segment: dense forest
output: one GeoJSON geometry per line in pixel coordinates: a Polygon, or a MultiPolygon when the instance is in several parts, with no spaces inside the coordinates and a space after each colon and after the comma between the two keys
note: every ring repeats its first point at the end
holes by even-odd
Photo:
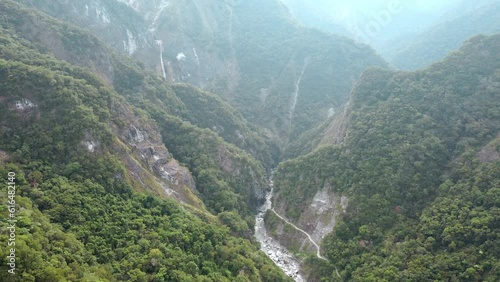
{"type": "Polygon", "coordinates": [[[327,118],[329,109],[336,109],[348,100],[350,90],[365,68],[372,66],[386,67],[387,63],[369,46],[335,34],[328,34],[302,25],[294,19],[280,0],[219,1],[215,0],[197,1],[186,0],[168,1],[136,1],[128,6],[119,2],[131,3],[130,1],[104,0],[83,0],[78,2],[17,0],[22,3],[35,7],[53,16],[90,30],[101,40],[123,52],[129,53],[128,42],[133,39],[138,48],[132,55],[162,76],[160,62],[158,40],[162,42],[166,76],[169,81],[189,83],[220,96],[241,113],[243,117],[258,129],[261,137],[269,144],[274,162],[278,161],[288,142],[297,138],[306,130],[322,123],[327,118]],[[107,15],[108,23],[102,19],[102,13],[107,15]],[[296,84],[299,89],[295,95],[296,84]],[[129,15],[130,20],[122,16],[129,15]]]}
{"type": "Polygon", "coordinates": [[[3,194],[0,209],[0,235],[1,251],[0,281],[304,281],[500,281],[500,98],[500,35],[476,35],[439,62],[440,56],[459,45],[458,32],[463,40],[488,27],[495,33],[498,4],[463,14],[420,36],[428,41],[411,42],[400,54],[402,68],[428,67],[413,71],[401,71],[391,68],[370,46],[300,24],[281,1],[147,1],[109,0],[56,1],[0,0],[0,176],[3,194]],[[268,246],[270,241],[298,261],[299,268],[290,273],[268,246]],[[15,218],[15,275],[10,274],[8,239],[13,237],[10,218],[15,218]],[[261,219],[268,239],[261,241],[255,234],[261,219]],[[425,44],[440,39],[444,44],[425,44]],[[425,51],[421,44],[434,49],[425,51]]]}
{"type": "MultiPolygon", "coordinates": [[[[487,37],[479,36],[472,39],[444,61],[424,70],[410,73],[373,69],[366,71],[353,91],[346,141],[342,144],[322,146],[308,155],[282,163],[275,174],[276,204],[288,218],[297,220],[320,187],[331,187],[333,193],[348,195],[351,199],[349,207],[335,227],[335,231],[324,240],[324,251],[343,279],[359,281],[432,280],[476,280],[497,281],[500,277],[498,259],[498,234],[500,226],[498,214],[499,179],[498,150],[500,72],[497,58],[500,54],[500,36],[487,37]]],[[[325,267],[324,271],[335,281],[334,268],[325,267]]]]}
{"type": "MultiPolygon", "coordinates": [[[[213,131],[200,128],[181,118],[188,115],[193,123],[203,126],[210,112],[228,135],[220,134],[228,139],[237,131],[250,135],[246,142],[235,143],[242,146],[265,146],[236,112],[218,98],[191,87],[165,85],[134,63],[104,47],[89,34],[13,4],[2,2],[2,11],[16,12],[8,16],[3,14],[0,33],[1,127],[0,149],[2,154],[0,170],[5,177],[9,171],[16,174],[17,231],[16,248],[19,255],[16,276],[9,275],[6,263],[1,266],[2,281],[275,281],[287,281],[287,277],[261,252],[251,238],[252,210],[265,185],[265,172],[259,162],[236,146],[227,143],[213,131]],[[72,38],[61,35],[67,52],[79,52],[73,48],[84,42],[96,48],[102,48],[117,66],[112,86],[88,70],[56,59],[39,43],[27,41],[21,25],[13,20],[24,17],[37,18],[39,25],[50,28],[44,32],[61,31],[79,35],[72,38]],[[197,190],[178,182],[184,178],[163,181],[155,169],[161,166],[140,155],[151,150],[161,151],[163,145],[154,144],[163,130],[177,132],[168,135],[170,146],[164,161],[170,163],[173,155],[192,171],[197,190]],[[183,105],[187,96],[192,101],[198,100],[207,113],[203,118],[188,112],[204,113],[183,105]],[[177,201],[169,199],[167,190],[174,194],[177,201]],[[198,144],[188,144],[187,140],[197,140],[198,144]],[[224,166],[223,161],[230,162],[230,167],[224,166]],[[203,151],[208,157],[200,157],[203,151]]],[[[6,240],[7,217],[2,217],[2,242],[6,240]]],[[[2,256],[7,257],[8,251],[2,247],[2,256]]],[[[2,215],[8,211],[2,204],[2,215]]],[[[255,147],[256,157],[261,148],[255,147]]],[[[269,157],[262,162],[269,164],[269,157]]]]}

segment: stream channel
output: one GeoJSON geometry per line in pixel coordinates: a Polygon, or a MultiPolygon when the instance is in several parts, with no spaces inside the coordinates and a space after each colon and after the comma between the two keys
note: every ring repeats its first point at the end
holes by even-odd
{"type": "Polygon", "coordinates": [[[264,222],[264,217],[267,211],[272,208],[273,183],[271,179],[269,183],[271,190],[267,192],[265,200],[262,206],[259,207],[256,217],[255,236],[260,243],[262,251],[289,276],[298,282],[303,282],[305,281],[301,272],[299,261],[283,246],[276,240],[267,234],[264,222]]]}

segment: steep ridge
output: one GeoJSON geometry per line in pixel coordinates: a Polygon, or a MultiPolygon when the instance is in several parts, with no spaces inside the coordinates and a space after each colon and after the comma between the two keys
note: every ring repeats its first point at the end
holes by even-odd
{"type": "MultiPolygon", "coordinates": [[[[87,27],[95,34],[99,34],[99,38],[112,48],[128,55],[137,55],[137,53],[146,48],[150,50],[159,48],[155,45],[153,33],[149,32],[143,32],[148,30],[151,19],[145,19],[134,10],[118,1],[110,0],[101,1],[95,0],[87,0],[75,1],[63,0],[47,1],[25,0],[17,0],[19,3],[42,10],[49,15],[67,22],[71,22],[78,26],[87,27]]],[[[161,1],[152,1],[156,3],[161,1]]],[[[132,4],[134,2],[128,1],[132,4]]]]}
{"type": "MultiPolygon", "coordinates": [[[[211,126],[232,129],[221,132],[221,136],[235,135],[231,140],[240,140],[237,145],[256,145],[261,147],[248,148],[249,151],[258,152],[256,156],[261,156],[263,164],[269,165],[270,161],[267,147],[263,141],[259,141],[259,137],[247,127],[242,117],[237,115],[234,110],[228,109],[229,106],[212,96],[200,92],[192,96],[200,101],[209,101],[211,107],[201,107],[190,111],[165,83],[145,72],[134,62],[116,54],[85,31],[56,21],[41,14],[36,13],[10,1],[0,3],[6,16],[2,18],[4,26],[20,31],[20,35],[38,43],[64,58],[65,54],[83,66],[90,67],[94,65],[93,57],[83,56],[84,60],[78,61],[73,48],[80,44],[89,48],[86,52],[91,56],[92,50],[103,52],[103,56],[110,58],[113,69],[112,75],[103,78],[113,77],[112,83],[115,89],[132,103],[153,116],[159,124],[170,119],[172,115],[187,117],[189,121],[207,126],[206,119],[213,115],[214,106],[218,111],[221,118],[211,126]],[[61,29],[74,36],[68,38],[63,36],[56,40],[48,42],[39,39],[37,28],[44,27],[44,33],[61,35],[61,29]],[[18,18],[28,19],[27,22],[37,19],[37,24],[29,27],[30,32],[26,32],[24,25],[15,24],[18,18]],[[64,52],[54,46],[64,46],[64,52]],[[241,143],[241,139],[249,141],[241,143]]],[[[250,178],[245,178],[245,185],[233,183],[233,177],[222,163],[202,161],[190,165],[190,169],[194,170],[193,166],[214,169],[220,179],[208,179],[200,184],[211,187],[210,192],[217,187],[224,188],[226,197],[237,198],[238,203],[243,204],[242,209],[226,208],[226,210],[240,210],[250,226],[253,226],[252,208],[247,209],[247,204],[263,200],[265,185],[264,169],[259,165],[255,165],[250,178]],[[243,188],[251,187],[255,193],[244,198],[239,197],[233,193],[237,188],[244,192],[243,188]],[[229,181],[230,186],[220,185],[220,181],[224,182],[229,181]]],[[[217,138],[215,131],[202,136],[197,140],[202,141],[207,138],[216,142],[208,142],[212,147],[201,144],[188,148],[188,152],[195,154],[211,149],[210,158],[217,158],[232,159],[236,168],[245,163],[255,163],[252,157],[239,150],[234,149],[221,151],[217,148],[228,148],[232,146],[217,138]]],[[[188,89],[192,92],[199,91],[193,88],[188,89]]],[[[194,132],[200,128],[192,126],[194,132]]],[[[184,89],[182,96],[188,95],[184,89]]],[[[189,103],[197,104],[195,99],[189,103]]],[[[187,134],[184,138],[192,138],[187,134]]],[[[180,146],[186,142],[178,142],[180,146]]]]}
{"type": "MultiPolygon", "coordinates": [[[[148,129],[148,117],[134,115],[131,107],[106,88],[95,88],[80,76],[76,79],[69,73],[0,59],[2,93],[1,146],[10,156],[9,165],[0,165],[1,173],[15,172],[19,207],[16,248],[18,254],[16,280],[7,271],[7,263],[2,264],[1,281],[25,281],[29,279],[44,279],[48,281],[81,280],[106,281],[161,278],[171,281],[210,279],[214,281],[231,281],[237,277],[256,281],[274,279],[287,280],[277,269],[272,273],[272,264],[248,241],[233,237],[217,219],[207,213],[166,199],[166,194],[180,201],[203,206],[191,190],[191,198],[178,198],[182,187],[193,182],[189,173],[168,157],[168,151],[159,144],[148,144],[149,140],[154,140],[154,128],[148,129]],[[251,253],[253,258],[238,266],[238,257],[245,257],[251,253]],[[153,187],[164,188],[158,197],[151,194],[153,187]],[[212,268],[201,271],[200,258],[212,268]],[[232,272],[227,269],[227,261],[235,262],[232,272]],[[203,243],[206,253],[197,250],[203,243]],[[147,192],[143,194],[135,192],[133,188],[147,192]],[[215,247],[221,260],[215,259],[215,247]],[[53,259],[62,263],[54,266],[53,259]],[[169,270],[159,267],[168,264],[169,270]],[[187,175],[181,178],[183,169],[187,175]],[[72,252],[58,251],[63,248],[72,252]],[[143,157],[134,159],[135,154],[143,157]],[[119,262],[119,268],[112,267],[119,262]]],[[[4,217],[1,222],[2,230],[6,230],[7,223],[4,217]]],[[[58,61],[38,60],[53,66],[58,61]]],[[[8,234],[2,231],[1,239],[6,241],[8,234]]],[[[187,192],[194,188],[187,186],[187,192]]]]}
{"type": "Polygon", "coordinates": [[[318,5],[309,5],[312,3],[296,0],[281,0],[289,9],[292,15],[306,26],[314,27],[326,32],[340,35],[353,38],[353,33],[343,26],[332,17],[331,18],[332,12],[342,10],[337,7],[332,7],[332,2],[325,1],[323,5],[317,1],[313,4],[320,4],[318,5]]]}
{"type": "Polygon", "coordinates": [[[393,57],[395,52],[408,42],[413,40],[422,31],[445,19],[449,19],[448,15],[455,17],[463,13],[465,7],[483,4],[488,1],[498,1],[496,0],[486,0],[466,1],[461,5],[462,0],[450,1],[435,1],[426,3],[419,1],[382,1],[378,0],[366,2],[354,1],[341,1],[319,0],[308,2],[301,0],[280,0],[290,8],[292,14],[300,21],[308,26],[317,28],[325,32],[342,35],[370,45],[384,58],[388,60],[393,57]]]}
{"type": "MultiPolygon", "coordinates": [[[[41,279],[45,281],[134,281],[161,279],[168,281],[288,281],[287,277],[249,241],[249,226],[253,226],[253,206],[264,193],[265,171],[255,159],[237,147],[226,142],[214,131],[200,128],[180,118],[190,111],[175,94],[173,88],[143,70],[132,61],[116,54],[87,32],[60,22],[10,1],[1,1],[0,6],[0,131],[1,174],[6,175],[10,171],[17,175],[18,230],[18,260],[16,281],[41,279]],[[174,158],[191,137],[198,141],[181,154],[183,165],[174,158]],[[107,73],[93,67],[99,58],[108,58],[107,73]],[[186,158],[200,155],[204,150],[211,153],[190,163],[186,158]],[[218,207],[207,196],[219,192],[218,207]],[[171,130],[183,131],[176,135],[171,130]]],[[[187,92],[183,94],[227,113],[227,131],[240,130],[242,136],[250,130],[228,105],[194,88],[174,86],[187,92]]],[[[6,218],[1,218],[1,240],[8,238],[6,218]]],[[[0,280],[10,281],[7,264],[3,262],[0,280]]],[[[193,121],[203,120],[193,115],[193,121]]],[[[8,254],[1,251],[5,261],[8,254]]]]}
{"type": "Polygon", "coordinates": [[[249,78],[242,77],[238,85],[235,105],[249,120],[271,130],[272,134],[278,135],[278,141],[281,146],[298,137],[303,132],[323,122],[327,117],[329,108],[336,108],[347,100],[348,93],[354,82],[365,68],[370,65],[385,66],[384,62],[367,46],[357,44],[343,37],[328,35],[313,29],[309,29],[298,25],[288,13],[284,6],[276,1],[244,1],[235,6],[234,10],[238,20],[235,26],[239,68],[241,73],[249,78]],[[293,107],[293,115],[289,115],[291,106],[293,107]],[[300,88],[295,87],[300,78],[300,88]]]}
{"type": "Polygon", "coordinates": [[[11,28],[17,31],[20,37],[37,43],[42,50],[53,53],[57,58],[75,65],[89,68],[105,80],[130,101],[140,105],[144,109],[151,105],[159,105],[173,115],[181,115],[183,119],[204,128],[219,128],[218,132],[227,142],[233,142],[241,148],[248,152],[254,153],[264,165],[268,168],[272,165],[269,150],[266,143],[255,132],[244,118],[228,105],[216,97],[192,87],[188,91],[181,87],[175,88],[183,91],[179,96],[184,97],[189,93],[196,101],[180,100],[169,85],[162,82],[156,77],[147,71],[138,63],[118,54],[105,45],[89,32],[27,9],[11,1],[2,1],[1,5],[4,16],[1,20],[2,26],[11,28]],[[217,121],[209,125],[203,117],[214,116],[214,108],[220,110],[217,121]],[[189,104],[197,101],[202,101],[211,105],[210,107],[189,108],[189,104]],[[19,24],[20,20],[24,24],[19,24]]]}
{"type": "MultiPolygon", "coordinates": [[[[46,1],[19,1],[34,6],[54,16],[64,19],[91,30],[105,42],[111,39],[92,23],[93,17],[82,12],[89,1],[106,7],[110,20],[109,26],[120,26],[121,19],[113,13],[128,9],[127,13],[133,13],[132,21],[136,29],[127,28],[132,32],[142,28],[142,33],[134,34],[134,38],[143,38],[148,42],[140,45],[134,55],[160,76],[165,68],[167,79],[172,82],[187,82],[219,95],[240,111],[244,117],[261,128],[269,143],[277,146],[273,151],[275,161],[280,158],[280,152],[290,140],[297,138],[302,132],[318,125],[326,119],[331,108],[335,109],[347,101],[350,89],[366,66],[387,66],[368,46],[356,43],[346,38],[327,34],[303,27],[293,20],[285,7],[278,0],[226,1],[211,0],[202,2],[187,0],[161,1],[119,1],[86,0],[78,4],[68,2],[54,11],[46,1]],[[310,63],[304,73],[299,94],[294,91],[306,57],[310,63]],[[155,41],[162,42],[162,59],[158,60],[159,45],[155,41]],[[290,107],[294,104],[294,114],[290,115],[290,107]],[[142,17],[136,24],[135,17],[142,17]]],[[[124,41],[128,41],[127,31],[120,31],[124,41]]]]}
{"type": "MultiPolygon", "coordinates": [[[[474,38],[443,62],[419,72],[405,73],[374,68],[366,71],[356,85],[349,103],[342,112],[338,105],[368,62],[358,58],[371,54],[366,47],[300,27],[286,16],[278,21],[284,25],[272,25],[285,8],[274,1],[185,2],[149,1],[158,10],[146,17],[152,38],[168,34],[164,26],[173,26],[168,36],[181,31],[181,24],[196,18],[196,25],[187,27],[178,37],[208,43],[203,47],[182,46],[193,53],[190,63],[185,52],[175,52],[176,40],[170,41],[168,51],[178,64],[160,61],[168,75],[156,76],[147,72],[141,64],[117,54],[87,32],[55,20],[7,0],[0,3],[2,92],[1,107],[0,171],[14,170],[19,174],[23,200],[22,227],[31,228],[29,213],[36,214],[36,222],[45,224],[35,241],[44,238],[51,226],[62,233],[54,242],[72,245],[79,255],[57,254],[49,244],[29,245],[38,260],[22,274],[30,278],[43,274],[48,281],[69,280],[145,280],[162,279],[170,281],[286,281],[286,277],[249,242],[254,213],[266,190],[265,169],[272,166],[269,147],[240,113],[218,97],[185,84],[166,84],[163,78],[189,81],[193,63],[199,66],[203,55],[221,52],[216,59],[232,77],[212,80],[209,89],[218,89],[223,97],[246,112],[245,116],[262,126],[273,146],[275,161],[280,157],[280,149],[306,129],[318,127],[308,133],[314,140],[298,139],[290,156],[312,153],[280,164],[276,176],[275,215],[311,241],[318,258],[305,259],[309,279],[416,280],[496,279],[497,225],[498,134],[499,52],[499,36],[474,38]],[[219,19],[214,16],[221,12],[229,16],[223,26],[234,32],[235,40],[217,37],[219,19]],[[340,65],[355,61],[352,68],[335,77],[337,65],[321,56],[342,53],[333,60],[340,65]],[[332,82],[342,90],[332,96],[324,95],[322,83],[332,82]],[[52,269],[41,261],[65,261],[52,269]],[[327,70],[322,79],[312,70],[327,70]],[[456,212],[471,221],[456,221],[456,212]],[[91,273],[77,270],[92,265],[91,273]],[[260,93],[262,101],[256,101],[254,93],[260,93]],[[88,205],[96,198],[96,210],[88,205]],[[330,46],[325,55],[319,48],[330,46]],[[262,25],[277,27],[263,31],[262,25]],[[261,106],[271,101],[269,109],[261,106]],[[185,13],[187,6],[194,14],[185,13]]],[[[121,7],[140,13],[143,1],[125,1],[121,7]]],[[[96,15],[106,23],[111,16],[96,8],[96,15]]],[[[78,12],[76,5],[62,3],[78,12]]],[[[153,59],[158,64],[157,50],[153,59]]]]}
{"type": "MultiPolygon", "coordinates": [[[[467,189],[473,189],[479,199],[497,193],[498,158],[483,158],[486,144],[499,137],[499,119],[500,65],[496,59],[500,54],[500,35],[490,37],[478,36],[467,41],[461,49],[453,53],[443,61],[419,72],[394,72],[375,68],[366,71],[356,85],[350,102],[345,140],[341,144],[323,146],[308,155],[281,163],[274,175],[274,209],[303,230],[314,230],[317,226],[307,214],[314,205],[315,196],[324,190],[334,197],[346,196],[349,200],[347,208],[329,220],[336,220],[334,231],[323,240],[323,255],[333,263],[316,266],[308,265],[310,279],[320,279],[322,275],[334,279],[333,266],[337,267],[343,280],[371,280],[481,279],[495,281],[498,277],[494,258],[498,248],[491,247],[499,240],[492,234],[499,231],[497,221],[492,221],[498,202],[472,200],[467,189]],[[475,224],[448,219],[451,215],[459,212],[459,206],[466,206],[466,214],[475,224]],[[451,270],[445,261],[456,261],[465,256],[469,256],[467,261],[451,270]],[[455,201],[454,205],[444,208],[443,203],[455,201]],[[433,270],[425,271],[430,264],[436,265],[433,270]],[[470,257],[472,251],[483,255],[470,257]],[[456,228],[466,228],[465,233],[456,228]],[[379,261],[375,265],[369,261],[379,261]]],[[[489,153],[495,156],[497,148],[489,153]]]]}
{"type": "Polygon", "coordinates": [[[413,70],[426,67],[435,62],[444,59],[448,53],[456,49],[466,40],[470,37],[479,34],[483,34],[488,35],[500,32],[500,25],[498,18],[500,15],[500,1],[486,1],[487,3],[466,12],[458,11],[453,11],[459,13],[454,15],[449,20],[430,27],[419,34],[400,48],[392,57],[388,59],[390,63],[403,70],[413,70]]]}
{"type": "Polygon", "coordinates": [[[324,145],[331,145],[333,144],[338,145],[343,143],[347,136],[347,127],[349,123],[351,115],[351,104],[348,102],[336,111],[331,113],[332,115],[322,124],[312,129],[307,131],[299,138],[295,140],[288,145],[284,155],[285,160],[305,155],[324,145]]]}

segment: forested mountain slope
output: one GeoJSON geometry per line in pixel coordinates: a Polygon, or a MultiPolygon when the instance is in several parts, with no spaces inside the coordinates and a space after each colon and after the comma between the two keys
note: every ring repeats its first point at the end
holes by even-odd
{"type": "Polygon", "coordinates": [[[491,1],[488,3],[480,6],[473,9],[469,9],[464,12],[457,9],[457,14],[450,15],[449,20],[430,27],[422,32],[414,38],[407,41],[406,45],[401,46],[398,52],[396,52],[389,62],[400,69],[407,70],[413,70],[426,67],[435,62],[444,58],[450,52],[456,49],[466,40],[470,37],[479,34],[491,35],[500,32],[500,23],[498,19],[500,16],[500,1],[491,1]]]}
{"type": "Polygon", "coordinates": [[[147,68],[154,69],[159,76],[164,76],[170,81],[190,83],[221,96],[243,114],[250,122],[257,124],[270,142],[279,146],[275,151],[275,159],[279,159],[279,148],[283,149],[289,139],[295,139],[305,130],[315,127],[326,119],[330,109],[334,110],[347,101],[349,92],[363,70],[368,66],[386,66],[385,62],[368,46],[359,44],[347,38],[331,35],[299,25],[279,0],[225,1],[198,1],[186,0],[164,1],[114,1],[110,0],[60,1],[41,1],[19,0],[59,18],[64,19],[91,30],[101,38],[119,50],[129,52],[129,45],[141,46],[131,53],[143,62],[147,68]],[[125,20],[122,15],[126,14],[134,14],[125,20]]]}
{"type": "Polygon", "coordinates": [[[226,140],[255,155],[268,168],[271,164],[269,150],[264,142],[255,132],[239,113],[213,95],[200,91],[192,86],[187,92],[183,86],[175,86],[181,92],[177,97],[169,84],[162,83],[160,79],[149,73],[137,62],[118,55],[87,31],[75,27],[29,10],[11,1],[6,0],[1,3],[2,13],[2,25],[11,28],[20,34],[19,36],[35,43],[41,51],[53,53],[57,58],[72,64],[89,68],[99,76],[115,87],[118,92],[136,103],[144,105],[148,101],[153,104],[159,105],[173,115],[179,115],[188,121],[200,127],[214,129],[226,140]],[[195,109],[191,103],[195,105],[195,109]]]}
{"type": "Polygon", "coordinates": [[[325,214],[321,213],[322,204],[316,198],[324,193],[348,199],[347,209],[337,204],[340,211],[333,233],[323,239],[323,253],[331,263],[311,262],[311,282],[323,275],[328,281],[347,280],[361,281],[438,280],[473,280],[496,281],[500,278],[499,247],[500,170],[499,159],[500,95],[500,34],[490,37],[478,36],[467,41],[461,49],[453,53],[441,62],[418,72],[394,72],[375,68],[366,71],[356,85],[346,112],[344,141],[337,145],[326,145],[305,156],[281,163],[275,174],[275,210],[304,229],[316,234],[317,228],[325,224],[325,214]],[[316,211],[319,221],[310,215],[316,211]]]}
{"type": "MultiPolygon", "coordinates": [[[[134,62],[117,54],[89,33],[8,1],[0,1],[0,172],[4,179],[9,171],[16,174],[17,229],[16,248],[19,257],[15,277],[7,273],[8,264],[2,263],[1,281],[288,281],[287,277],[248,239],[253,225],[253,209],[265,190],[265,171],[261,164],[236,144],[259,156],[265,145],[236,111],[218,98],[194,88],[182,85],[169,86],[134,62]],[[205,106],[195,110],[184,104],[185,99],[205,106]],[[218,130],[201,129],[208,126],[207,119],[213,121],[209,126],[218,126],[218,130]],[[235,146],[225,141],[232,141],[233,133],[235,146]]],[[[8,238],[7,216],[2,216],[1,242],[8,238]]],[[[7,214],[6,205],[2,204],[2,214],[7,214]]],[[[7,258],[7,250],[2,248],[2,257],[7,258]]]]}
{"type": "MultiPolygon", "coordinates": [[[[368,46],[299,25],[279,1],[109,0],[56,1],[0,0],[0,174],[16,173],[18,275],[9,277],[7,263],[0,265],[0,281],[262,281],[287,281],[291,280],[260,250],[253,236],[257,207],[265,198],[270,174],[274,183],[274,200],[265,218],[269,234],[285,235],[283,244],[298,253],[321,244],[317,257],[301,255],[308,281],[500,280],[499,259],[500,99],[500,35],[474,37],[444,60],[418,72],[398,72],[385,69],[386,63],[368,46]],[[271,176],[271,168],[284,157],[298,157],[281,163],[271,176]],[[299,241],[309,239],[309,247],[299,241]]],[[[0,217],[0,242],[9,237],[7,216],[0,217]]],[[[9,252],[2,248],[4,263],[9,252]]],[[[8,215],[5,204],[0,210],[8,215]]]]}

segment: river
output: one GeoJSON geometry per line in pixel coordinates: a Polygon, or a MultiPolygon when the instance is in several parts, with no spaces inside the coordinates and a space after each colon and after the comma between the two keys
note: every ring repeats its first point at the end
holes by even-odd
{"type": "Polygon", "coordinates": [[[262,206],[258,210],[256,217],[255,235],[256,239],[260,242],[261,248],[272,261],[277,265],[289,276],[298,282],[304,282],[305,280],[301,272],[299,262],[288,250],[277,241],[267,234],[264,222],[264,216],[268,210],[272,209],[272,199],[273,191],[272,187],[273,185],[272,180],[269,180],[271,189],[266,195],[266,199],[262,206]]]}

